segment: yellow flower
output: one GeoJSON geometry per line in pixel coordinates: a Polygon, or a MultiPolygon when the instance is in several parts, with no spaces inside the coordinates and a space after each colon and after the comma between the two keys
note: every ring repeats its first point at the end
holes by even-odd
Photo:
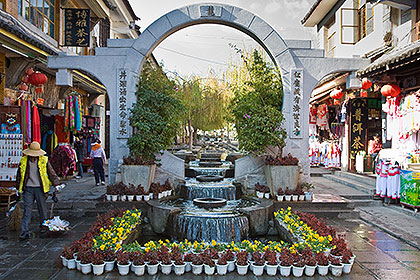
{"type": "Polygon", "coordinates": [[[101,245],[100,247],[101,248],[99,249],[103,251],[105,249],[105,245],[101,245]]]}
{"type": "Polygon", "coordinates": [[[214,240],[212,240],[211,244],[213,245],[211,246],[216,246],[216,241],[214,240]]]}

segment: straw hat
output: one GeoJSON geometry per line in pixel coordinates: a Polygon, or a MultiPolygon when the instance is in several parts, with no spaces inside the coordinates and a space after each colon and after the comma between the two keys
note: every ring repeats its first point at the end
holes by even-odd
{"type": "Polygon", "coordinates": [[[46,152],[42,150],[39,143],[34,141],[30,145],[28,149],[23,150],[23,154],[28,155],[26,156],[31,156],[36,157],[41,156],[45,154],[46,154],[46,152]]]}

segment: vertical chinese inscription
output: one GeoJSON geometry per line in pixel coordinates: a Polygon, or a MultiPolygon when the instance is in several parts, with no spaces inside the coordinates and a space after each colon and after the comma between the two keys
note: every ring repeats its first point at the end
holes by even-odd
{"type": "Polygon", "coordinates": [[[118,119],[117,117],[118,123],[118,138],[129,138],[128,130],[129,122],[128,116],[129,114],[127,106],[127,80],[128,71],[124,68],[120,68],[117,72],[117,101],[118,119]]]}
{"type": "Polygon", "coordinates": [[[351,112],[350,133],[350,158],[355,159],[357,153],[361,151],[366,151],[366,132],[368,117],[368,108],[367,104],[366,99],[353,99],[351,102],[351,109],[350,114],[351,112]]]}
{"type": "Polygon", "coordinates": [[[64,9],[65,18],[64,39],[64,45],[66,46],[89,47],[90,39],[90,9],[64,9]]]}
{"type": "Polygon", "coordinates": [[[291,138],[302,138],[302,122],[301,118],[302,114],[303,94],[303,70],[296,69],[291,71],[291,80],[292,84],[291,88],[292,108],[292,129],[291,138]]]}

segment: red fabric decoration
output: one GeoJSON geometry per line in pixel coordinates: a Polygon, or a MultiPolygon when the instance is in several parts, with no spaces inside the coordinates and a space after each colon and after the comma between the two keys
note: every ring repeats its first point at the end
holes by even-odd
{"type": "Polygon", "coordinates": [[[33,123],[32,127],[33,131],[33,139],[31,140],[41,143],[40,123],[39,113],[37,108],[35,105],[33,108],[33,117],[32,119],[33,123]]]}
{"type": "Polygon", "coordinates": [[[360,97],[367,97],[368,94],[366,90],[361,90],[360,93],[360,97]]]}
{"type": "Polygon", "coordinates": [[[330,97],[334,99],[338,99],[337,100],[342,98],[344,94],[341,89],[335,89],[330,93],[330,97]]]}
{"type": "Polygon", "coordinates": [[[367,79],[369,78],[363,78],[362,81],[362,89],[366,89],[365,90],[371,87],[372,85],[372,83],[367,79]]]}
{"type": "Polygon", "coordinates": [[[401,91],[401,90],[397,85],[393,84],[386,84],[388,85],[384,85],[381,89],[381,94],[386,97],[395,97],[399,95],[401,91]]]}

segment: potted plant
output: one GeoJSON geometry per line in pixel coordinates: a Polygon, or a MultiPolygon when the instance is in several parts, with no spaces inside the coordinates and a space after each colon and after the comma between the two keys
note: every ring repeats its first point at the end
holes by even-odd
{"type": "Polygon", "coordinates": [[[85,247],[87,248],[84,248],[79,251],[77,256],[80,260],[80,264],[81,272],[84,274],[89,274],[92,270],[91,262],[92,260],[92,252],[91,248],[85,247]]]}
{"type": "Polygon", "coordinates": [[[277,201],[283,201],[284,197],[284,192],[282,188],[280,187],[277,192],[277,201]]]}
{"type": "Polygon", "coordinates": [[[120,181],[119,187],[120,197],[121,201],[126,201],[127,199],[127,186],[121,182],[120,181]]]}
{"type": "Polygon", "coordinates": [[[217,274],[220,275],[226,275],[227,273],[228,266],[227,259],[225,254],[222,254],[218,259],[216,264],[217,274]]]}
{"type": "Polygon", "coordinates": [[[144,191],[143,198],[145,201],[149,201],[151,197],[151,195],[148,191],[144,191]]]}
{"type": "Polygon", "coordinates": [[[93,274],[96,275],[102,275],[104,271],[104,265],[105,267],[104,258],[104,253],[99,251],[97,251],[93,253],[92,258],[92,266],[93,274]]]}
{"type": "Polygon", "coordinates": [[[198,275],[202,273],[203,267],[203,259],[201,255],[199,254],[194,254],[192,262],[192,272],[194,275],[198,275]]]}
{"type": "Polygon", "coordinates": [[[285,194],[284,199],[285,197],[285,201],[291,201],[292,191],[287,187],[286,186],[285,194]]]}
{"type": "Polygon", "coordinates": [[[105,265],[104,270],[107,272],[111,271],[114,269],[115,259],[115,253],[113,250],[109,249],[108,248],[105,252],[104,250],[104,261],[105,265]]]}
{"type": "Polygon", "coordinates": [[[164,184],[164,188],[166,191],[166,195],[164,196],[170,196],[172,193],[172,187],[169,181],[169,179],[166,179],[165,183],[164,184]]]}
{"type": "Polygon", "coordinates": [[[346,274],[349,274],[351,271],[353,263],[351,262],[351,258],[348,254],[344,254],[341,260],[341,262],[343,266],[342,272],[346,274]]]}
{"type": "Polygon", "coordinates": [[[143,200],[144,190],[144,189],[141,184],[139,184],[136,189],[135,196],[136,194],[136,201],[141,201],[143,200]]]}
{"type": "Polygon", "coordinates": [[[172,262],[170,258],[169,253],[164,251],[165,252],[161,252],[161,258],[160,256],[161,262],[160,264],[161,268],[161,272],[166,275],[168,275],[171,273],[172,267],[172,262]]]}
{"type": "Polygon", "coordinates": [[[237,253],[236,260],[236,265],[237,271],[239,275],[246,275],[248,270],[249,265],[248,260],[248,252],[244,251],[241,251],[237,253]]]}
{"type": "Polygon", "coordinates": [[[174,258],[174,270],[176,275],[183,275],[185,273],[186,265],[186,264],[182,258],[182,256],[179,252],[179,254],[175,254],[173,260],[174,258]]]}
{"type": "Polygon", "coordinates": [[[299,161],[298,159],[289,154],[285,158],[278,155],[274,157],[272,156],[267,156],[265,159],[265,173],[267,181],[267,184],[272,191],[274,195],[277,191],[276,186],[289,186],[292,190],[297,188],[300,169],[298,165],[299,161]]]}
{"type": "Polygon", "coordinates": [[[316,266],[316,261],[314,257],[312,256],[308,256],[305,260],[305,265],[306,263],[305,270],[305,275],[308,276],[313,276],[315,274],[316,266]]]}
{"type": "Polygon", "coordinates": [[[184,260],[186,264],[185,271],[186,272],[190,272],[191,270],[191,266],[194,254],[192,253],[186,253],[184,256],[184,260]]]}
{"type": "Polygon", "coordinates": [[[318,254],[317,253],[316,257],[318,272],[319,275],[324,276],[328,274],[329,265],[329,261],[327,256],[323,253],[322,252],[318,254]]]}
{"type": "Polygon", "coordinates": [[[305,267],[305,263],[303,259],[301,258],[293,264],[292,269],[294,277],[301,277],[303,274],[305,267]]]}
{"type": "Polygon", "coordinates": [[[255,251],[251,253],[251,257],[249,261],[250,266],[249,267],[250,270],[253,271],[253,265],[255,261],[261,258],[262,258],[261,252],[259,251],[255,251]]]}
{"type": "Polygon", "coordinates": [[[305,199],[305,195],[303,190],[301,186],[298,186],[296,189],[296,191],[298,195],[298,200],[300,201],[304,201],[305,199]]]}
{"type": "Polygon", "coordinates": [[[299,190],[296,188],[292,193],[292,201],[298,201],[299,195],[299,190]]]}
{"type": "Polygon", "coordinates": [[[291,272],[291,268],[294,260],[293,259],[290,253],[287,249],[285,249],[281,252],[280,257],[280,272],[281,276],[287,277],[289,276],[291,272]]]}
{"type": "Polygon", "coordinates": [[[259,258],[257,257],[254,262],[253,265],[253,272],[255,276],[260,276],[262,275],[264,271],[265,263],[264,259],[260,256],[259,258]]]}
{"type": "Polygon", "coordinates": [[[78,254],[79,253],[75,254],[75,258],[76,268],[78,271],[81,271],[80,260],[80,256],[79,258],[78,254]]]}
{"type": "Polygon", "coordinates": [[[330,263],[331,273],[335,276],[337,277],[342,275],[343,265],[340,258],[332,257],[330,257],[330,263]]]}
{"type": "Polygon", "coordinates": [[[134,185],[130,184],[127,188],[127,200],[131,202],[134,200],[134,197],[136,193],[136,187],[135,189],[134,185]]]}
{"type": "Polygon", "coordinates": [[[112,185],[108,185],[106,188],[106,199],[107,201],[111,201],[112,199],[111,195],[112,191],[112,185]]]}
{"type": "Polygon", "coordinates": [[[304,192],[305,198],[306,201],[310,201],[312,200],[313,190],[315,188],[313,184],[304,182],[306,183],[302,183],[301,186],[304,192]]]}
{"type": "Polygon", "coordinates": [[[119,273],[119,274],[123,276],[128,274],[130,270],[129,256],[128,253],[120,251],[117,255],[117,265],[119,273]]]}
{"type": "Polygon", "coordinates": [[[228,265],[228,272],[233,272],[235,269],[235,256],[232,250],[229,249],[225,251],[225,255],[228,265]]]}
{"type": "Polygon", "coordinates": [[[270,191],[268,187],[269,186],[264,185],[263,188],[264,197],[265,199],[269,199],[270,197],[270,191]]]}
{"type": "Polygon", "coordinates": [[[117,185],[110,185],[109,188],[109,193],[111,197],[112,202],[113,201],[117,201],[119,196],[119,191],[117,187],[115,186],[117,185]]]}
{"type": "Polygon", "coordinates": [[[215,271],[215,263],[211,256],[207,255],[204,259],[204,270],[206,275],[213,275],[215,271]]]}
{"type": "Polygon", "coordinates": [[[143,276],[145,272],[145,266],[144,255],[141,253],[136,253],[133,255],[132,262],[132,266],[131,264],[132,270],[137,276],[143,276]]]}
{"type": "Polygon", "coordinates": [[[263,190],[264,186],[259,184],[259,183],[258,181],[255,185],[256,195],[258,198],[262,198],[264,197],[264,193],[263,190]]]}
{"type": "Polygon", "coordinates": [[[74,269],[76,268],[76,264],[74,256],[74,252],[71,247],[67,246],[64,246],[63,251],[60,257],[61,257],[63,266],[68,268],[69,269],[74,269]]]}
{"type": "Polygon", "coordinates": [[[159,265],[158,263],[158,259],[156,254],[154,253],[150,254],[149,253],[148,259],[148,263],[146,264],[147,268],[147,271],[149,275],[153,275],[157,274],[159,265]]]}
{"type": "Polygon", "coordinates": [[[267,261],[266,266],[267,274],[270,276],[275,276],[277,272],[278,267],[278,263],[277,256],[275,252],[270,250],[267,250],[264,255],[264,259],[267,261]]]}

